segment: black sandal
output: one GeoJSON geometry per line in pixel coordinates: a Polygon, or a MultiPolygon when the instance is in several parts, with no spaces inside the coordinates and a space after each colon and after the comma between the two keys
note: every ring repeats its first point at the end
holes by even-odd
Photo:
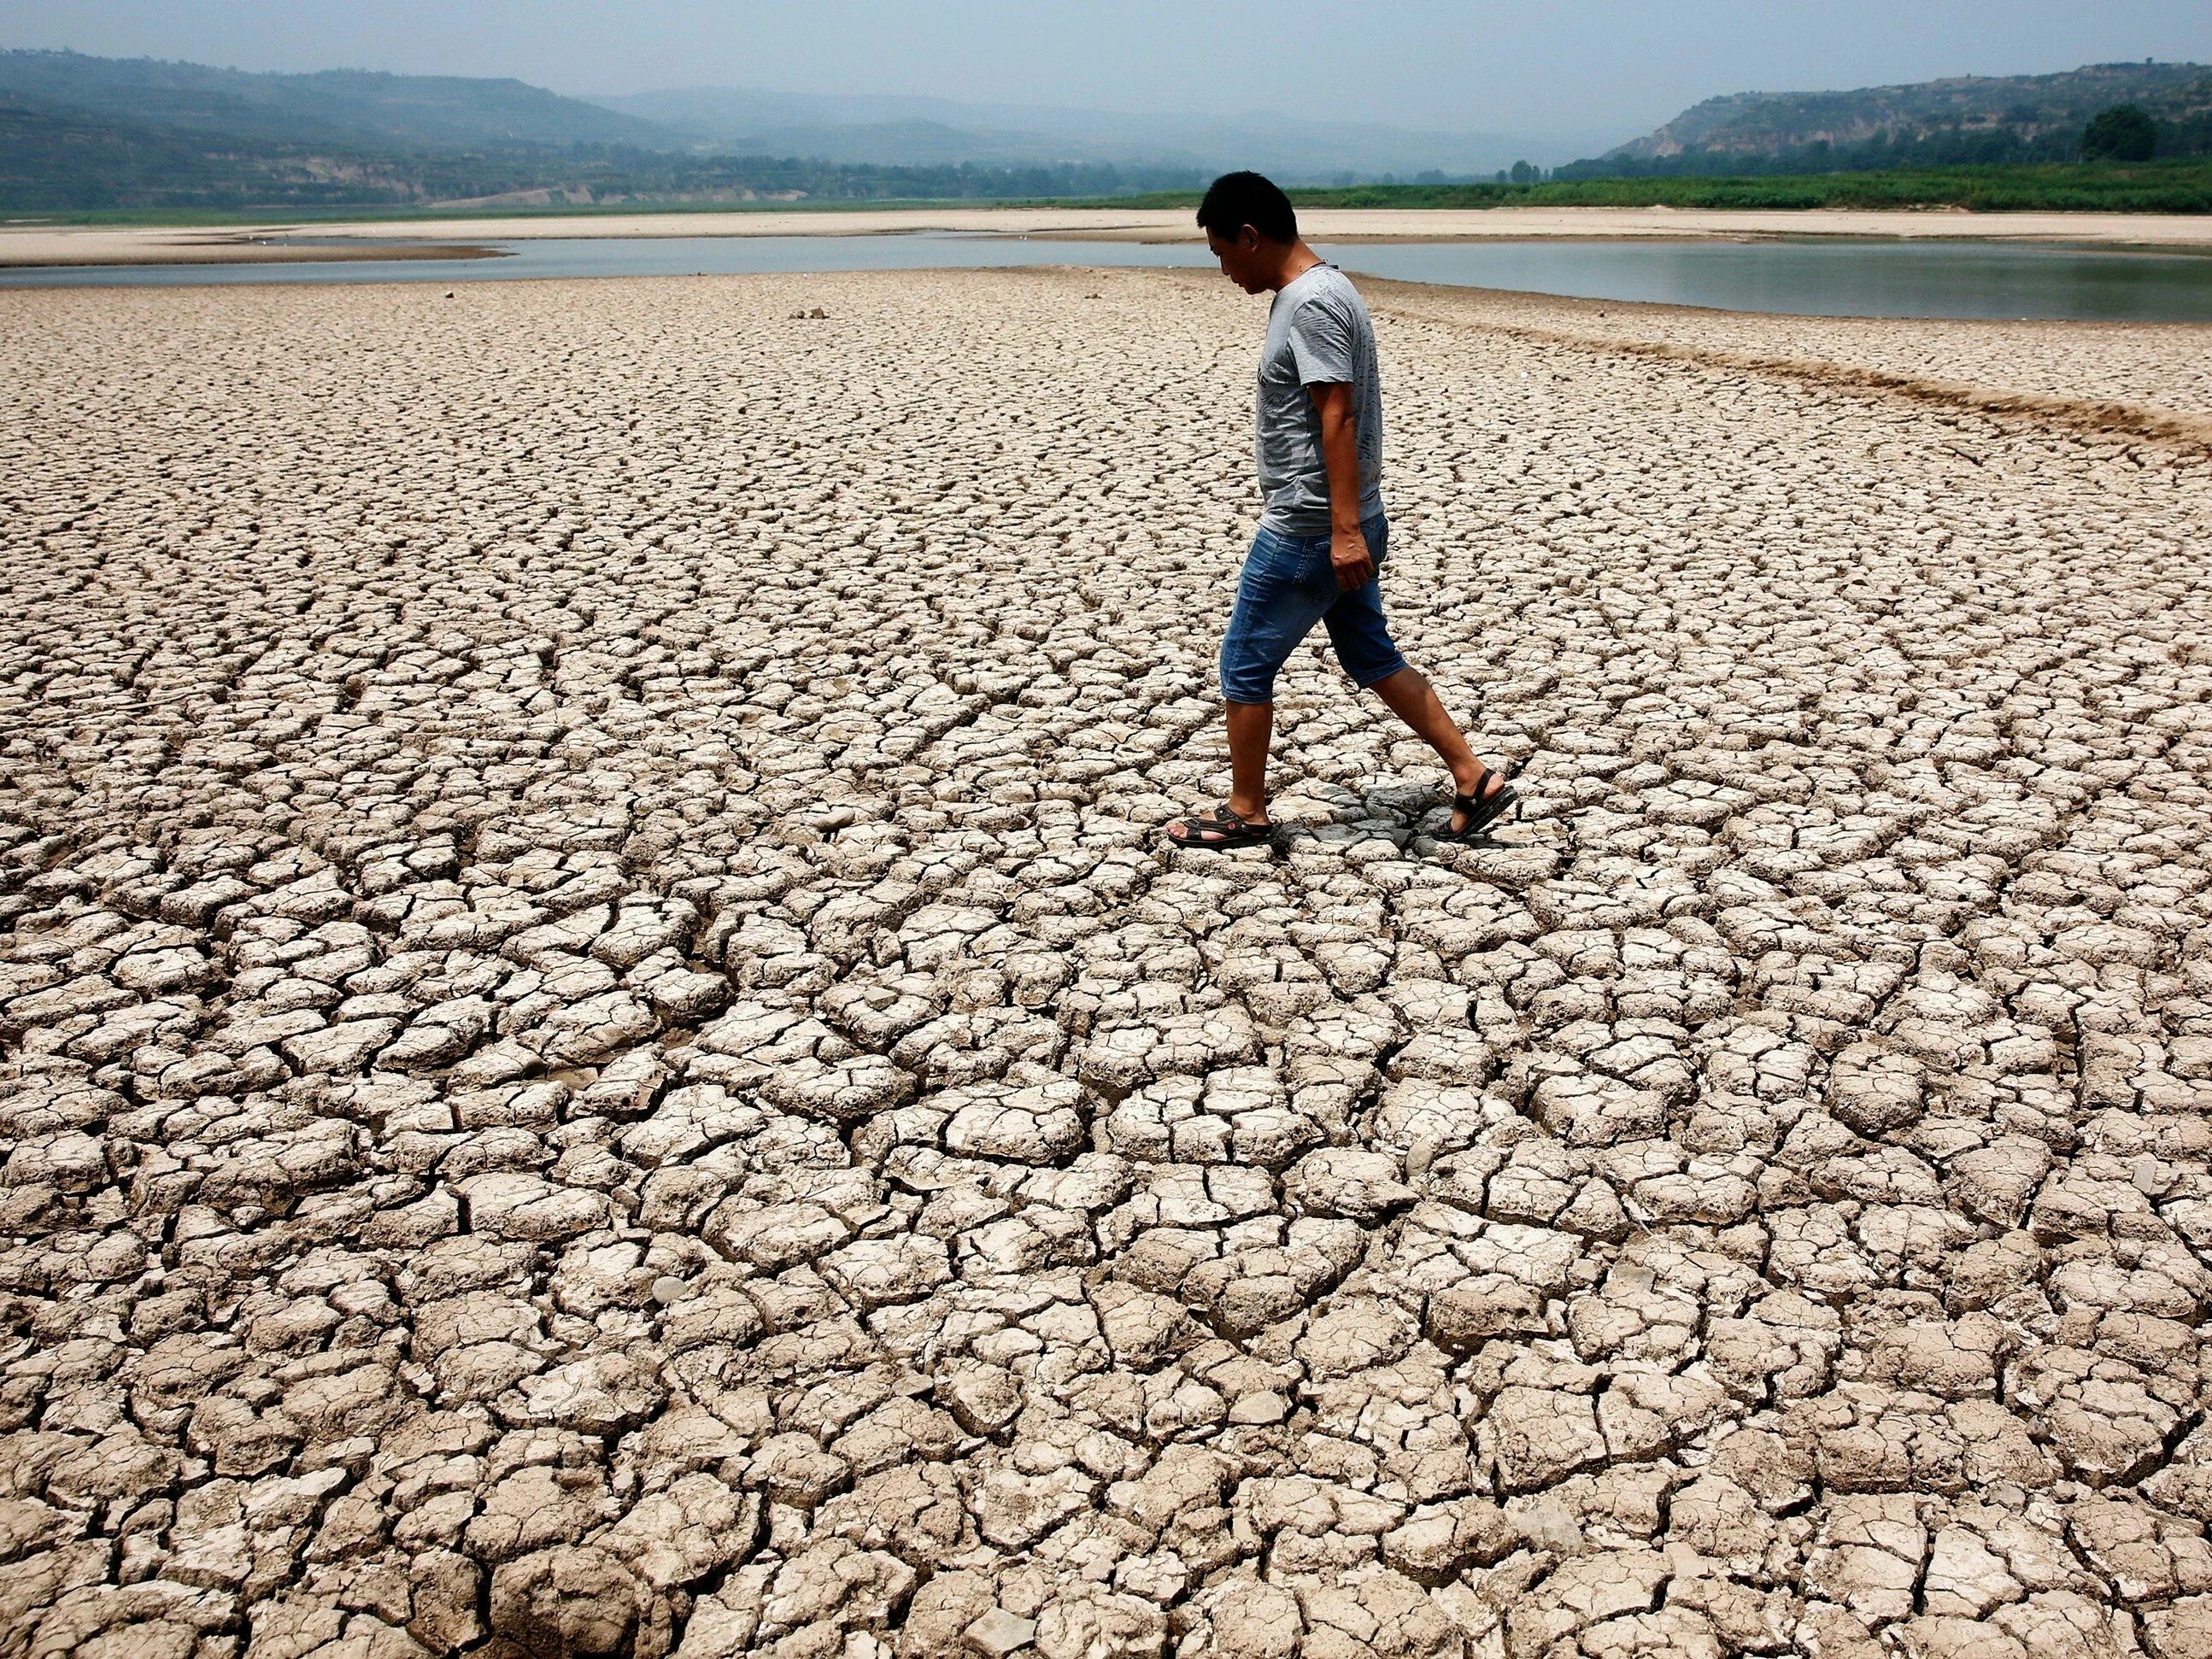
{"type": "Polygon", "coordinates": [[[1452,800],[1453,811],[1466,814],[1467,823],[1456,831],[1447,826],[1432,833],[1433,840],[1462,844],[1487,840],[1487,828],[1519,803],[1518,793],[1497,769],[1486,767],[1473,792],[1455,794],[1452,800]],[[1493,792],[1486,793],[1486,786],[1496,778],[1501,786],[1493,792]]]}
{"type": "Polygon", "coordinates": [[[1274,835],[1273,823],[1252,823],[1224,804],[1209,814],[1194,814],[1171,825],[1166,837],[1171,845],[1186,849],[1221,850],[1270,843],[1274,835]]]}

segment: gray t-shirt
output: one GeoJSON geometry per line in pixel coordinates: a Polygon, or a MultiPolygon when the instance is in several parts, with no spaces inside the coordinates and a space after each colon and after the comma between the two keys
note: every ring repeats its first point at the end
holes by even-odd
{"type": "Polygon", "coordinates": [[[1319,416],[1307,387],[1345,382],[1353,388],[1363,520],[1381,510],[1382,401],[1376,341],[1367,310],[1352,283],[1337,267],[1325,264],[1311,268],[1280,289],[1273,301],[1259,372],[1255,407],[1255,451],[1263,506],[1261,526],[1281,534],[1304,536],[1327,532],[1331,527],[1328,484],[1322,453],[1319,416]]]}

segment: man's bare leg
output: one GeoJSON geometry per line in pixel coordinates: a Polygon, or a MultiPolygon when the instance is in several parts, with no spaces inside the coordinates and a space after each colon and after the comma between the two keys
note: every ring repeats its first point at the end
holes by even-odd
{"type": "MultiPolygon", "coordinates": [[[[1473,750],[1443,708],[1427,678],[1409,666],[1375,684],[1371,688],[1404,723],[1434,750],[1449,768],[1457,794],[1471,794],[1490,769],[1473,750]]],[[[1465,826],[1466,816],[1455,809],[1450,825],[1455,831],[1465,826]]]]}
{"type": "Polygon", "coordinates": [[[1227,803],[1231,811],[1255,825],[1267,822],[1266,777],[1272,738],[1273,708],[1272,702],[1254,704],[1225,702],[1228,738],[1232,767],[1232,788],[1227,803]]]}

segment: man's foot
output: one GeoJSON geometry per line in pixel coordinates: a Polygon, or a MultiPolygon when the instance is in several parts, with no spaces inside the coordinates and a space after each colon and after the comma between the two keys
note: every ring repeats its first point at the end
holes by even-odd
{"type": "Polygon", "coordinates": [[[1471,782],[1462,786],[1455,777],[1452,814],[1448,828],[1436,836],[1438,840],[1462,842],[1482,839],[1490,826],[1517,803],[1518,794],[1502,773],[1484,765],[1471,782]]]}
{"type": "Polygon", "coordinates": [[[1272,823],[1265,817],[1248,818],[1223,804],[1207,814],[1195,814],[1170,824],[1164,833],[1169,840],[1178,847],[1192,849],[1219,850],[1262,844],[1273,839],[1272,823]]]}

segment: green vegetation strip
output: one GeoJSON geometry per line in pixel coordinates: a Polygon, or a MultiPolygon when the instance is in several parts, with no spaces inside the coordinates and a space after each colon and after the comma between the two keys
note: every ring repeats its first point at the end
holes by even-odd
{"type": "MultiPolygon", "coordinates": [[[[1364,185],[1291,191],[1296,205],[1316,208],[1457,208],[1599,206],[1756,210],[1959,208],[1978,211],[2084,211],[2195,214],[2212,213],[2212,158],[2140,163],[1973,167],[1790,176],[1692,178],[1619,178],[1499,184],[1364,185]]],[[[1200,194],[1186,191],[1088,199],[1081,204],[1104,207],[1195,207],[1200,194]]]]}

